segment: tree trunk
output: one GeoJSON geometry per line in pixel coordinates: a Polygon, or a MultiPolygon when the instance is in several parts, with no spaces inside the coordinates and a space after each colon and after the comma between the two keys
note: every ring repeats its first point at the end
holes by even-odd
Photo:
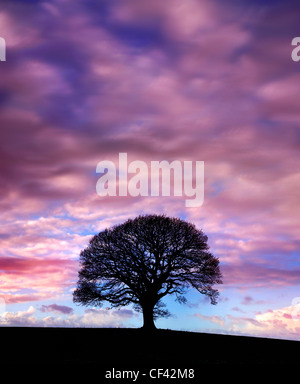
{"type": "Polygon", "coordinates": [[[154,306],[150,305],[146,305],[142,307],[143,309],[143,326],[142,328],[147,331],[155,330],[156,328],[153,316],[154,306]]]}

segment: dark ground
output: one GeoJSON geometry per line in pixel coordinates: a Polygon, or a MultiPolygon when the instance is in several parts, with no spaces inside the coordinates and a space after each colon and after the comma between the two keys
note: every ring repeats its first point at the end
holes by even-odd
{"type": "Polygon", "coordinates": [[[234,365],[254,366],[267,364],[300,366],[300,343],[296,341],[236,336],[210,334],[164,330],[158,330],[150,335],[145,333],[140,329],[67,328],[13,328],[1,327],[0,332],[1,338],[0,365],[11,364],[15,365],[26,364],[47,364],[52,366],[60,364],[93,365],[103,368],[108,367],[194,367],[234,365]]]}

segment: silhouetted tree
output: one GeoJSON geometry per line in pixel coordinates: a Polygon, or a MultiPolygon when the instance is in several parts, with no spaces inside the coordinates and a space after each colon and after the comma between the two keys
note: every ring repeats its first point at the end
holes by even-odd
{"type": "Polygon", "coordinates": [[[164,296],[173,294],[177,295],[177,300],[182,303],[186,302],[184,294],[189,287],[193,287],[202,294],[206,295],[210,298],[212,305],[217,303],[218,291],[212,288],[213,285],[222,283],[218,259],[208,251],[207,236],[192,224],[177,218],[170,218],[163,215],[146,215],[132,219],[101,232],[91,239],[89,245],[80,255],[81,268],[79,272],[79,279],[77,287],[73,294],[73,301],[85,305],[92,305],[99,306],[105,301],[109,302],[113,308],[123,306],[133,303],[136,309],[143,312],[144,329],[155,329],[154,320],[157,316],[168,316],[169,314],[161,300],[164,296]]]}

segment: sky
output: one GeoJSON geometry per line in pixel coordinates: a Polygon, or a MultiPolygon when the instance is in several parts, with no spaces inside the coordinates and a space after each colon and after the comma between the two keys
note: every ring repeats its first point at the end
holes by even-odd
{"type": "Polygon", "coordinates": [[[140,327],[143,319],[130,306],[111,310],[104,307],[83,307],[73,303],[72,296],[78,277],[80,251],[84,249],[93,235],[106,228],[142,214],[162,213],[192,222],[207,235],[211,252],[219,259],[224,284],[216,286],[220,293],[219,303],[213,307],[203,295],[190,290],[187,305],[178,304],[171,296],[164,300],[173,316],[156,322],[159,328],[300,340],[300,104],[300,63],[292,60],[292,39],[300,34],[300,7],[298,1],[194,0],[111,0],[50,0],[14,1],[2,0],[0,7],[0,35],[6,41],[6,60],[0,63],[0,326],[102,327],[140,327]],[[150,165],[152,161],[204,161],[204,203],[199,207],[185,207],[185,196],[98,196],[95,186],[99,178],[95,168],[100,161],[109,160],[118,165],[119,153],[127,153],[128,162],[138,160],[150,165]]]}

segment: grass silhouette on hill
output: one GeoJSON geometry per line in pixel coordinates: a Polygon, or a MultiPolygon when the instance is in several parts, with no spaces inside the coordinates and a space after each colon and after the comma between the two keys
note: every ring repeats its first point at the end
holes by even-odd
{"type": "Polygon", "coordinates": [[[142,329],[86,328],[44,328],[0,327],[0,338],[7,341],[0,354],[2,365],[11,364],[17,367],[19,364],[48,365],[54,366],[63,364],[72,365],[92,365],[99,368],[114,367],[175,367],[198,368],[209,366],[241,365],[250,366],[269,364],[276,365],[288,364],[296,367],[299,363],[299,351],[300,343],[296,341],[239,336],[199,333],[158,329],[152,332],[146,332],[142,329]]]}

